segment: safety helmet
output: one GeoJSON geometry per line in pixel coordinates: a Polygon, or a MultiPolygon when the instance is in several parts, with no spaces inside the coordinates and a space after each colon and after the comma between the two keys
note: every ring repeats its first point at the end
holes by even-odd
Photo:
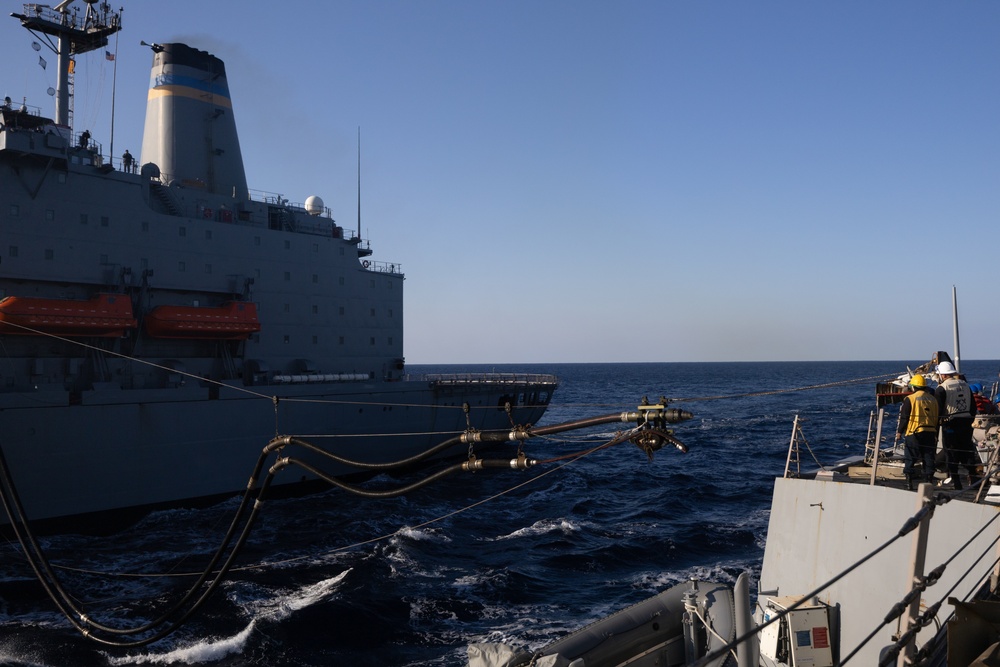
{"type": "Polygon", "coordinates": [[[970,386],[970,390],[973,394],[977,394],[981,392],[983,387],[979,384],[971,384],[970,386]]]}
{"type": "Polygon", "coordinates": [[[925,378],[921,374],[916,374],[909,380],[909,385],[915,387],[925,387],[926,383],[925,378]]]}
{"type": "Polygon", "coordinates": [[[939,364],[937,368],[937,372],[941,375],[949,375],[956,374],[957,372],[954,366],[950,361],[944,361],[939,364]]]}

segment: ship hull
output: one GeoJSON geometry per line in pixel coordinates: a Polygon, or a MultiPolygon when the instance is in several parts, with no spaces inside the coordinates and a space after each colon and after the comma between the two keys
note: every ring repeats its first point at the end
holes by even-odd
{"type": "MultiPolygon", "coordinates": [[[[836,481],[778,478],[775,485],[760,583],[759,607],[764,608],[771,596],[803,596],[853,566],[898,532],[921,506],[921,495],[897,488],[836,481]]],[[[847,651],[862,646],[856,656],[858,664],[878,665],[884,650],[895,642],[897,623],[881,624],[893,605],[903,599],[912,586],[907,567],[914,552],[915,531],[875,556],[868,564],[822,590],[816,599],[831,609],[831,628],[844,660],[847,651]],[[873,628],[880,628],[872,638],[867,638],[873,628]]],[[[995,553],[996,530],[976,534],[964,550],[956,555],[954,550],[967,542],[977,526],[990,525],[999,510],[996,506],[957,501],[938,506],[930,523],[926,557],[928,569],[953,559],[935,586],[927,591],[920,605],[923,610],[946,591],[958,599],[971,599],[983,582],[977,577],[966,577],[967,572],[983,566],[980,556],[995,553]]],[[[930,631],[920,635],[919,643],[926,642],[930,631]]]]}
{"type": "MultiPolygon", "coordinates": [[[[68,406],[66,392],[40,392],[31,397],[6,395],[0,401],[4,430],[2,448],[28,520],[71,524],[74,517],[89,517],[98,529],[104,513],[108,521],[135,515],[148,508],[200,504],[244,491],[261,451],[276,434],[297,436],[345,458],[367,462],[389,462],[413,456],[467,428],[463,403],[470,404],[469,425],[482,430],[501,429],[514,423],[531,424],[541,418],[555,385],[549,378],[536,381],[485,381],[460,387],[419,380],[386,383],[271,386],[277,393],[249,395],[242,387],[185,386],[168,389],[127,391],[110,387],[83,393],[78,404],[68,406]],[[502,407],[506,401],[513,401],[512,418],[502,407]]],[[[301,458],[333,477],[366,473],[289,446],[282,454],[301,458]]],[[[280,470],[273,482],[277,490],[315,481],[315,477],[296,467],[280,470]]],[[[452,451],[451,456],[466,455],[465,451],[452,451]]]]}

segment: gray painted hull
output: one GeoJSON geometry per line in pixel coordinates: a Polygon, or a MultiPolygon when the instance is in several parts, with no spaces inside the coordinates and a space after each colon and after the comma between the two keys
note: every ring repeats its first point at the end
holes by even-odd
{"type": "MultiPolygon", "coordinates": [[[[243,391],[222,389],[210,400],[208,387],[128,391],[111,388],[85,396],[81,405],[66,406],[66,393],[37,394],[33,403],[13,407],[11,399],[0,402],[4,436],[2,446],[27,515],[32,520],[63,518],[81,514],[166,505],[236,493],[245,489],[258,456],[274,435],[296,435],[342,457],[369,462],[386,462],[412,456],[466,429],[466,419],[461,402],[469,401],[471,426],[481,429],[503,428],[510,420],[498,404],[508,393],[510,385],[467,387],[461,392],[433,390],[427,382],[412,381],[337,387],[285,387],[277,404],[268,396],[249,396],[243,391]]],[[[339,476],[359,472],[289,447],[285,454],[306,459],[326,473],[339,476]]],[[[545,405],[515,407],[517,423],[533,423],[543,415],[545,405]]],[[[302,482],[312,477],[294,466],[280,472],[273,482],[278,485],[302,482]]],[[[451,453],[465,456],[463,446],[451,453]]]]}
{"type": "MultiPolygon", "coordinates": [[[[898,488],[834,481],[777,478],[775,484],[764,559],[759,585],[763,593],[758,601],[762,606],[769,597],[805,595],[834,577],[890,539],[919,508],[918,494],[898,488]]],[[[837,610],[831,631],[839,642],[841,660],[879,626],[894,604],[903,599],[913,583],[907,579],[914,548],[915,532],[900,539],[867,563],[819,594],[819,601],[837,610]]],[[[951,596],[962,599],[970,596],[982,583],[981,575],[995,558],[998,529],[996,525],[976,536],[976,532],[996,517],[999,507],[956,500],[936,508],[930,525],[926,572],[954,557],[938,583],[923,594],[921,604],[923,609],[955,586],[951,596]],[[972,543],[955,556],[956,550],[972,538],[972,543]]],[[[898,629],[896,621],[882,628],[851,661],[860,665],[878,665],[881,651],[892,644],[898,629]]],[[[925,643],[934,630],[925,628],[918,638],[918,645],[925,643]]],[[[946,604],[941,616],[951,613],[946,604]]]]}

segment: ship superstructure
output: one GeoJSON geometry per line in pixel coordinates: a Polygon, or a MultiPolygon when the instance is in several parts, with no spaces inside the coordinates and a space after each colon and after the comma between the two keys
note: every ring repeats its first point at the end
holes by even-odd
{"type": "MultiPolygon", "coordinates": [[[[4,422],[4,450],[31,517],[49,518],[218,496],[242,488],[257,452],[275,433],[324,434],[341,455],[388,461],[416,452],[458,430],[537,422],[557,385],[553,377],[492,376],[412,379],[405,371],[403,349],[403,273],[400,264],[372,260],[372,249],[355,233],[338,225],[318,196],[297,205],[280,196],[253,195],[247,186],[224,64],[219,58],[183,44],[154,44],[142,153],[133,162],[113,160],[89,132],[75,133],[68,124],[63,92],[57,93],[57,117],[52,120],[29,108],[3,107],[0,135],[0,196],[4,244],[0,251],[0,409],[4,422]]],[[[65,2],[57,8],[29,4],[17,17],[25,28],[56,38],[60,73],[77,51],[101,47],[120,25],[119,14],[89,2],[86,13],[71,13],[65,2]]]]}

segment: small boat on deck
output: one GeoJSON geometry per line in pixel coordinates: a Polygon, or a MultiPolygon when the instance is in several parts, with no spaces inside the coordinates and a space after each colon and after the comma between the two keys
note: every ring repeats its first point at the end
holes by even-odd
{"type": "Polygon", "coordinates": [[[144,319],[145,330],[148,335],[158,338],[187,338],[200,339],[245,340],[253,333],[260,332],[261,328],[255,303],[231,301],[215,307],[161,305],[152,309],[144,319]]]}
{"type": "Polygon", "coordinates": [[[97,336],[102,337],[122,337],[127,330],[137,327],[133,314],[131,301],[126,295],[102,293],[86,300],[9,296],[0,301],[0,334],[42,335],[47,334],[71,337],[97,336]]]}
{"type": "MultiPolygon", "coordinates": [[[[672,667],[693,664],[697,659],[702,667],[723,667],[730,664],[730,654],[724,650],[740,633],[749,630],[751,613],[748,592],[748,579],[744,573],[737,583],[735,596],[731,585],[692,580],[673,586],[643,601],[584,627],[536,651],[521,651],[502,644],[482,644],[470,646],[468,667],[576,667],[626,665],[633,667],[672,667]],[[714,658],[708,657],[710,652],[722,653],[714,658]]],[[[741,650],[749,651],[749,646],[744,643],[741,650]]],[[[747,652],[745,659],[756,657],[747,652]]]]}

